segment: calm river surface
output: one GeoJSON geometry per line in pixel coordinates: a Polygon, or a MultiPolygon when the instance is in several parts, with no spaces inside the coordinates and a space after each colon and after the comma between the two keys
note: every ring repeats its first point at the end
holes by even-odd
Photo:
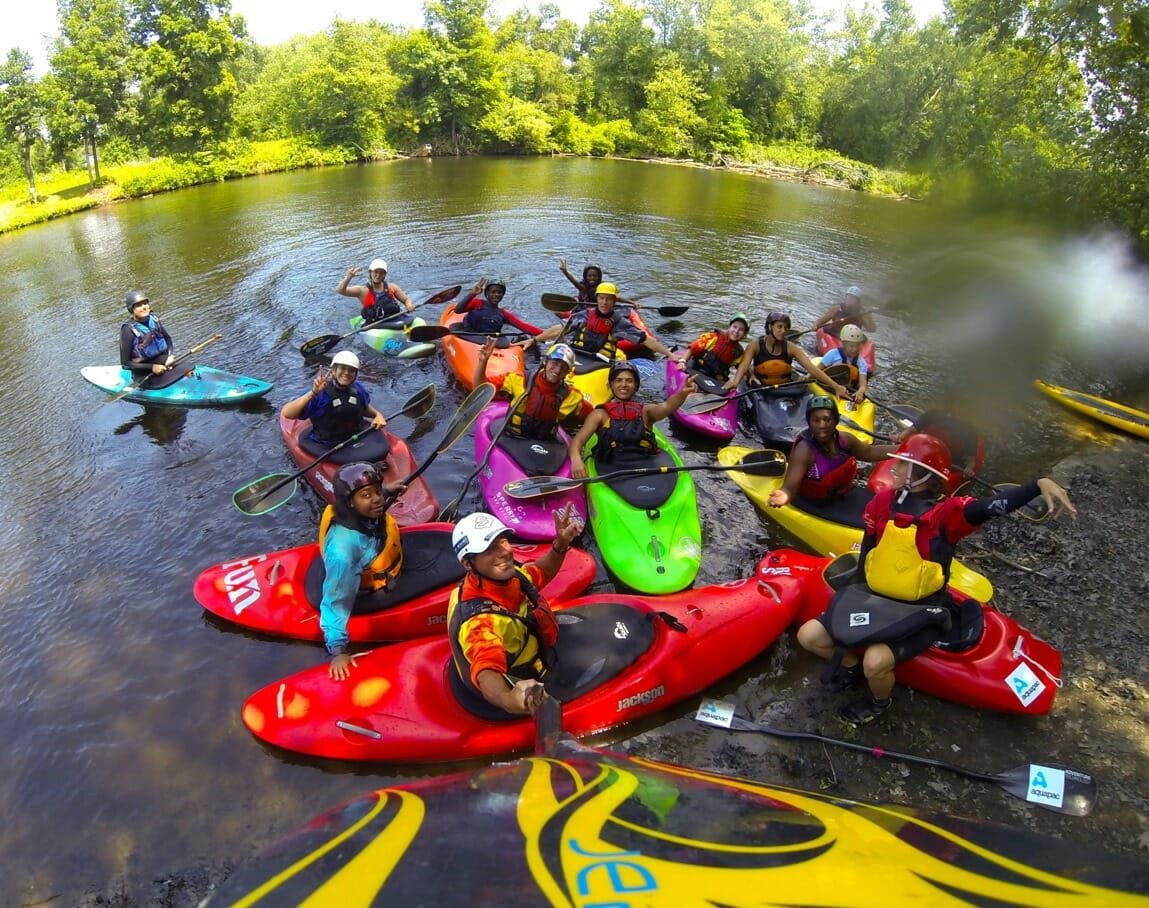
{"type": "MultiPolygon", "coordinates": [[[[320,648],[248,636],[207,621],[191,593],[196,573],[210,564],[313,540],[321,502],[306,487],[285,507],[263,518],[244,517],[229,502],[235,488],[270,471],[294,469],[277,430],[276,409],[312,380],[297,348],[311,336],[344,332],[357,304],[332,292],[348,266],[383,256],[393,279],[417,300],[484,275],[507,280],[506,307],[543,326],[554,320],[539,304],[540,293],[567,291],[557,263],[601,263],[626,297],[691,307],[678,322],[653,324],[665,341],[690,340],[739,309],[750,313],[756,334],[767,310],[786,307],[805,328],[852,284],[862,285],[875,309],[883,375],[872,387],[881,400],[924,403],[959,386],[996,403],[1016,397],[1019,420],[995,436],[992,473],[1001,478],[1041,468],[1096,434],[1037,400],[1027,389],[1034,376],[1147,403],[1113,333],[1103,385],[1091,351],[1061,329],[1083,313],[1101,330],[1128,323],[1128,298],[1140,292],[1117,251],[1104,242],[1054,245],[1027,233],[1002,242],[990,226],[943,231],[936,214],[923,206],[726,172],[591,160],[436,159],[269,176],[130,202],[0,237],[0,446],[0,489],[8,506],[0,581],[0,789],[6,820],[0,833],[0,903],[71,905],[83,890],[126,877],[128,893],[143,897],[154,880],[187,867],[242,858],[321,811],[397,776],[385,767],[336,767],[269,751],[242,727],[238,709],[250,691],[321,660],[320,648]],[[275,383],[266,400],[232,409],[176,410],[110,402],[80,378],[81,366],[115,362],[125,291],[144,288],[182,350],[220,331],[225,336],[198,361],[275,383]],[[946,334],[924,334],[946,314],[946,334]]],[[[768,545],[787,541],[760,519],[734,485],[716,475],[699,476],[706,549],[700,584],[745,575],[768,545]]],[[[413,361],[390,359],[352,342],[365,363],[364,375],[383,411],[429,381],[440,387],[437,411],[417,425],[400,418],[392,426],[423,460],[463,395],[439,356],[413,361]]],[[[426,475],[443,503],[475,462],[469,437],[434,464],[426,475]]],[[[688,462],[705,462],[716,447],[679,435],[688,462]]],[[[1130,361],[1143,365],[1143,334],[1130,361]]]]}

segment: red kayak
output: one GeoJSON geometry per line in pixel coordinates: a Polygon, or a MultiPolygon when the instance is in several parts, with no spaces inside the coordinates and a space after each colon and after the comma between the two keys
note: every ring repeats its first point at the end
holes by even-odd
{"type": "MultiPolygon", "coordinates": [[[[454,375],[467,390],[473,389],[473,377],[477,365],[479,351],[486,338],[480,335],[470,336],[457,336],[449,335],[442,338],[443,351],[454,375]]],[[[487,362],[486,375],[489,380],[512,373],[517,373],[521,376],[525,375],[524,351],[520,344],[512,344],[503,339],[493,351],[487,362]]],[[[455,313],[453,304],[445,308],[440,320],[442,326],[460,331],[466,313],[455,313]]],[[[514,325],[507,325],[513,331],[514,325]]]]}
{"type": "MultiPolygon", "coordinates": [[[[778,602],[753,578],[662,596],[647,596],[601,593],[556,606],[560,627],[557,661],[546,683],[551,694],[564,703],[563,726],[579,737],[630,722],[698,693],[765,650],[795,618],[791,606],[778,602]]],[[[320,665],[267,686],[250,697],[243,708],[243,721],[258,738],[288,750],[334,759],[407,763],[453,761],[497,755],[530,748],[536,731],[530,718],[486,719],[466,710],[451,691],[450,644],[444,636],[397,643],[360,656],[349,680],[339,682],[329,679],[326,665],[320,665]]]]}
{"type": "MultiPolygon", "coordinates": [[[[1050,710],[1060,685],[1061,657],[1059,651],[999,611],[950,587],[951,595],[963,604],[957,626],[937,645],[896,669],[897,680],[920,691],[971,707],[999,712],[1044,715],[1050,710]]],[[[858,561],[854,554],[831,558],[809,555],[784,547],[771,552],[758,564],[757,579],[777,596],[783,608],[796,614],[796,622],[803,622],[824,612],[837,588],[848,584],[858,561]]]]}
{"type": "MultiPolygon", "coordinates": [[[[323,564],[317,543],[304,546],[258,555],[210,567],[201,573],[193,585],[196,600],[210,613],[248,629],[273,635],[321,642],[318,605],[322,597],[323,564]]],[[[448,596],[464,575],[451,545],[452,523],[433,523],[402,528],[404,562],[396,586],[384,593],[360,594],[347,626],[351,641],[403,640],[445,632],[448,596]]],[[[594,579],[597,567],[593,557],[581,549],[571,548],[555,578],[542,591],[555,602],[577,597],[594,579]]],[[[515,545],[516,559],[522,563],[543,557],[548,545],[515,545]]]]}
{"type": "MultiPolygon", "coordinates": [[[[816,334],[817,352],[823,356],[831,350],[841,346],[841,341],[837,336],[827,331],[823,328],[818,328],[816,334]]],[[[867,363],[870,377],[877,372],[875,348],[872,340],[868,337],[860,346],[859,354],[867,363]]]]}
{"type": "MultiPolygon", "coordinates": [[[[386,483],[399,482],[414,472],[417,466],[407,444],[400,438],[385,430],[371,432],[354,444],[343,449],[306,472],[305,476],[328,503],[334,503],[332,480],[341,465],[356,462],[384,463],[383,478],[386,483]]],[[[424,479],[419,477],[388,510],[402,527],[433,521],[439,512],[439,503],[424,479]]],[[[280,427],[289,452],[300,467],[308,465],[326,449],[306,437],[310,431],[310,421],[288,419],[280,414],[280,427]]]]}

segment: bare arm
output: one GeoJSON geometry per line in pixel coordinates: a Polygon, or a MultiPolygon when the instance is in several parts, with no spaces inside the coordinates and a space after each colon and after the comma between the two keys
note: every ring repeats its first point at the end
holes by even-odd
{"type": "Polygon", "coordinates": [[[814,452],[811,446],[805,443],[795,445],[791,453],[784,482],[780,488],[772,491],[767,501],[769,507],[781,507],[789,503],[797,493],[802,481],[813,462],[814,452]]]}
{"type": "Polygon", "coordinates": [[[600,427],[606,418],[606,412],[601,409],[596,409],[588,417],[568,447],[571,462],[572,474],[575,478],[583,479],[588,476],[582,456],[583,448],[590,438],[600,427]]]}
{"type": "Polygon", "coordinates": [[[757,337],[748,343],[742,356],[734,376],[723,385],[724,390],[729,390],[737,387],[745,379],[758,352],[759,349],[757,337]]]}
{"type": "Polygon", "coordinates": [[[813,375],[823,387],[834,391],[838,397],[848,397],[849,393],[847,388],[831,380],[821,367],[813,363],[809,355],[800,347],[796,344],[787,342],[794,357],[809,373],[813,375]]]}
{"type": "Polygon", "coordinates": [[[560,270],[561,272],[573,286],[581,292],[583,288],[577,279],[570,274],[567,263],[565,259],[560,259],[560,270]]]}
{"type": "Polygon", "coordinates": [[[366,296],[367,289],[365,285],[360,285],[348,286],[350,279],[356,275],[359,271],[358,266],[351,266],[346,273],[335,289],[338,294],[358,299],[362,303],[366,296]]]}
{"type": "Polygon", "coordinates": [[[399,302],[403,303],[408,312],[415,308],[408,296],[397,284],[391,283],[388,286],[394,296],[399,302]]]}
{"type": "Polygon", "coordinates": [[[321,366],[314,380],[312,387],[302,395],[284,404],[281,410],[282,415],[289,419],[299,419],[307,403],[314,397],[323,391],[329,375],[321,366]]]}

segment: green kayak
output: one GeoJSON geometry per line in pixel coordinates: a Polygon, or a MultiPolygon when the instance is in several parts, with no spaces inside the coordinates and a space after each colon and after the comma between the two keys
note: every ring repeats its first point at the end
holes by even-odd
{"type": "MultiPolygon", "coordinates": [[[[406,332],[412,327],[426,325],[425,321],[420,317],[407,314],[394,316],[395,327],[384,327],[376,329],[369,329],[361,332],[361,336],[372,348],[384,353],[402,358],[418,358],[435,353],[436,347],[433,343],[411,343],[406,332]]],[[[350,326],[357,330],[363,323],[362,316],[354,316],[350,321],[350,326]]]]}
{"type": "MultiPolygon", "coordinates": [[[[630,475],[587,485],[590,523],[606,566],[620,582],[636,591],[653,594],[671,593],[687,588],[697,576],[701,560],[701,532],[694,481],[687,472],[662,474],[630,475]]],[[[595,438],[587,445],[586,464],[591,476],[648,467],[681,466],[682,460],[663,434],[656,427],[654,433],[660,450],[655,456],[643,455],[636,459],[618,459],[600,467],[594,456],[595,438]]]]}

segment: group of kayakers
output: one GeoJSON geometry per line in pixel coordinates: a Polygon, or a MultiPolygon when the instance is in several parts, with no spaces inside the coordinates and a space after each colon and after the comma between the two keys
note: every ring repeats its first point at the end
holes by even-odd
{"type": "MultiPolygon", "coordinates": [[[[798,497],[826,501],[854,486],[859,461],[896,460],[893,487],[879,493],[866,505],[864,538],[854,583],[882,598],[921,605],[921,622],[911,628],[875,619],[874,633],[861,648],[845,649],[835,636],[837,596],[822,617],[804,623],[797,634],[802,647],[835,663],[827,682],[837,690],[869,684],[869,696],[843,710],[844,719],[859,725],[888,710],[896,666],[922,652],[939,638],[937,613],[955,608],[945,589],[956,544],[990,518],[1011,512],[1041,494],[1053,514],[1076,513],[1066,491],[1048,477],[986,498],[944,497],[951,466],[967,474],[979,467],[983,449],[969,427],[939,411],[925,414],[887,444],[873,444],[841,431],[838,399],[861,403],[872,369],[860,350],[874,324],[855,287],[814,324],[839,342],[818,364],[795,342],[790,314],[774,310],[765,317],[764,333],[743,345],[752,324],[743,312],[731,316],[725,330],[707,331],[682,351],[671,351],[618,308],[619,292],[598,266],[588,265],[577,280],[562,259],[560,267],[583,303],[560,325],[543,330],[501,308],[507,283],[483,278],[453,310],[464,315],[462,328],[480,337],[473,386],[487,382],[487,365],[505,323],[520,329],[541,354],[541,365],[527,378],[515,372],[492,379],[510,403],[504,434],[553,441],[563,421],[582,423],[568,447],[572,476],[587,478],[582,449],[594,435],[596,463],[636,462],[657,452],[652,426],[679,408],[700,384],[728,393],[742,385],[778,386],[793,382],[795,362],[829,393],[815,393],[805,407],[806,429],[793,439],[785,481],[769,498],[769,507],[786,507],[798,497]],[[640,403],[641,371],[619,353],[622,342],[675,361],[688,376],[676,392],[658,403],[640,403]],[[607,361],[610,399],[595,408],[570,382],[580,355],[607,361]],[[836,363],[849,367],[848,379],[837,381],[825,370],[836,363]]],[[[451,541],[466,575],[451,597],[447,618],[453,657],[453,686],[460,699],[475,698],[510,714],[527,714],[559,629],[539,588],[559,570],[566,553],[583,529],[582,519],[566,507],[555,514],[555,542],[544,556],[529,565],[517,565],[508,538],[514,530],[486,512],[471,514],[458,522],[451,541]]],[[[385,483],[381,469],[371,462],[342,465],[334,478],[334,503],[323,512],[319,537],[325,572],[320,618],[333,680],[344,681],[355,667],[348,649],[347,623],[357,595],[363,590],[386,590],[404,565],[399,527],[386,510],[405,486],[385,483]]],[[[321,367],[308,391],[283,405],[284,418],[311,421],[310,441],[328,447],[387,424],[358,378],[361,362],[350,350],[334,354],[329,372],[321,367]]],[[[130,317],[121,328],[121,364],[134,372],[164,373],[174,359],[172,339],[152,312],[146,294],[134,290],[125,300],[130,317]]],[[[350,267],[335,292],[360,300],[364,323],[413,309],[411,301],[396,284],[388,282],[386,261],[372,260],[366,285],[348,285],[359,269],[350,267]]]]}

